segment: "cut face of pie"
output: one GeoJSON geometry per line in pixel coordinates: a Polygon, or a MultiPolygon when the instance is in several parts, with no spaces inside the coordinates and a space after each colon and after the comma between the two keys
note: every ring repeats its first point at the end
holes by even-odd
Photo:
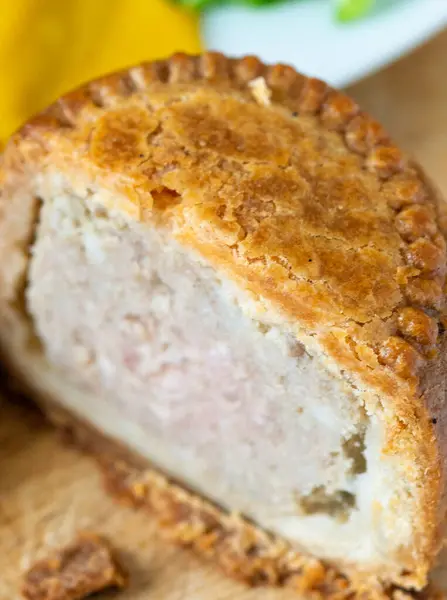
{"type": "Polygon", "coordinates": [[[152,508],[176,532],[174,537],[221,563],[230,572],[252,582],[293,583],[305,590],[335,595],[349,584],[339,571],[368,580],[370,597],[389,597],[392,584],[422,588],[440,543],[445,510],[446,413],[445,404],[445,339],[443,323],[446,207],[422,172],[392,144],[386,133],[349,98],[282,65],[267,67],[254,58],[231,60],[214,53],[198,57],[174,56],[170,60],[142,65],[94,82],[66,96],[28,124],[9,142],[0,165],[0,339],[5,360],[48,414],[105,462],[115,488],[152,508]]]}

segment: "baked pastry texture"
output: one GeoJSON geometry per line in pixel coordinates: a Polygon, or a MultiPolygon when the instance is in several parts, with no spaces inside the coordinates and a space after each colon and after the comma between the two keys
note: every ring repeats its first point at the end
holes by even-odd
{"type": "MultiPolygon", "coordinates": [[[[343,572],[364,580],[380,596],[393,595],[393,585],[422,589],[441,542],[446,507],[445,488],[446,449],[444,294],[446,263],[446,207],[421,170],[392,143],[384,130],[346,96],[283,65],[266,66],[253,57],[234,60],[212,53],[197,57],[179,55],[102,78],[68,94],[23,127],[8,143],[0,166],[0,337],[5,359],[53,419],[74,432],[82,430],[79,423],[156,466],[185,487],[184,491],[151,471],[140,497],[160,513],[160,502],[175,504],[179,524],[190,519],[189,544],[213,548],[208,552],[231,571],[251,581],[298,582],[305,589],[346,594],[328,585],[343,572]],[[214,519],[199,518],[200,496],[207,498],[214,519]],[[237,567],[228,567],[228,543],[218,547],[229,531],[237,567]],[[164,489],[161,501],[147,499],[158,484],[164,489]],[[317,565],[308,578],[305,565],[317,565]],[[244,515],[232,521],[225,512],[244,515]]],[[[131,468],[131,459],[112,460],[116,474],[131,468]]],[[[136,482],[131,495],[137,498],[142,482],[136,482]]]]}
{"type": "Polygon", "coordinates": [[[129,577],[121,566],[113,550],[104,538],[90,532],[80,532],[70,544],[53,552],[49,557],[38,561],[25,573],[22,588],[22,596],[28,600],[81,600],[99,592],[111,588],[121,589],[127,587],[129,577]]]}

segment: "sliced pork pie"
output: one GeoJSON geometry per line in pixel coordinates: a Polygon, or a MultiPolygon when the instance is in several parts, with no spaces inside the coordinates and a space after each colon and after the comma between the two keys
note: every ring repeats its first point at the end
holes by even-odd
{"type": "Polygon", "coordinates": [[[0,164],[0,336],[4,359],[54,421],[103,458],[114,489],[155,510],[177,539],[220,562],[229,572],[252,582],[289,583],[325,594],[345,594],[349,583],[340,573],[360,573],[381,598],[392,593],[392,585],[422,588],[441,542],[445,510],[446,443],[444,297],[446,266],[446,208],[420,169],[394,146],[385,132],[348,97],[283,65],[268,67],[252,57],[236,60],[208,53],[197,58],[180,55],[99,79],[68,95],[25,125],[9,142],[0,164]]]}

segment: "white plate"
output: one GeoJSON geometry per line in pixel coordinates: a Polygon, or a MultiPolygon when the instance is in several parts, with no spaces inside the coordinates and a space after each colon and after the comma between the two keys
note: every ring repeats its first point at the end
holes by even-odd
{"type": "Polygon", "coordinates": [[[329,0],[290,0],[280,4],[261,8],[250,8],[236,5],[217,7],[204,14],[202,26],[206,47],[235,56],[254,53],[268,63],[281,62],[291,64],[303,73],[321,78],[338,87],[347,85],[378,69],[416,46],[447,26],[447,0],[381,0],[382,9],[360,21],[344,24],[335,22],[329,0]]]}

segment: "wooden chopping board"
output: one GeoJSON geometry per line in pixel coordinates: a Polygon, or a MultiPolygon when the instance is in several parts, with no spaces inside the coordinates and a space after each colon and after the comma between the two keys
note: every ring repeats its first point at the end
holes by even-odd
{"type": "MultiPolygon", "coordinates": [[[[57,436],[38,414],[25,408],[5,404],[1,409],[0,436],[0,600],[18,600],[21,574],[31,562],[46,555],[50,548],[69,542],[78,529],[90,529],[106,535],[122,553],[123,561],[131,573],[132,584],[127,591],[119,593],[118,598],[125,600],[292,600],[297,597],[294,592],[282,590],[249,589],[226,578],[211,565],[200,561],[189,552],[179,549],[162,539],[153,522],[146,513],[115,504],[103,491],[99,474],[94,464],[87,458],[59,444],[57,436]]],[[[349,92],[369,111],[384,124],[398,142],[417,157],[447,196],[447,31],[425,46],[391,67],[351,88],[349,92]]],[[[435,579],[442,578],[442,562],[435,579]]]]}

